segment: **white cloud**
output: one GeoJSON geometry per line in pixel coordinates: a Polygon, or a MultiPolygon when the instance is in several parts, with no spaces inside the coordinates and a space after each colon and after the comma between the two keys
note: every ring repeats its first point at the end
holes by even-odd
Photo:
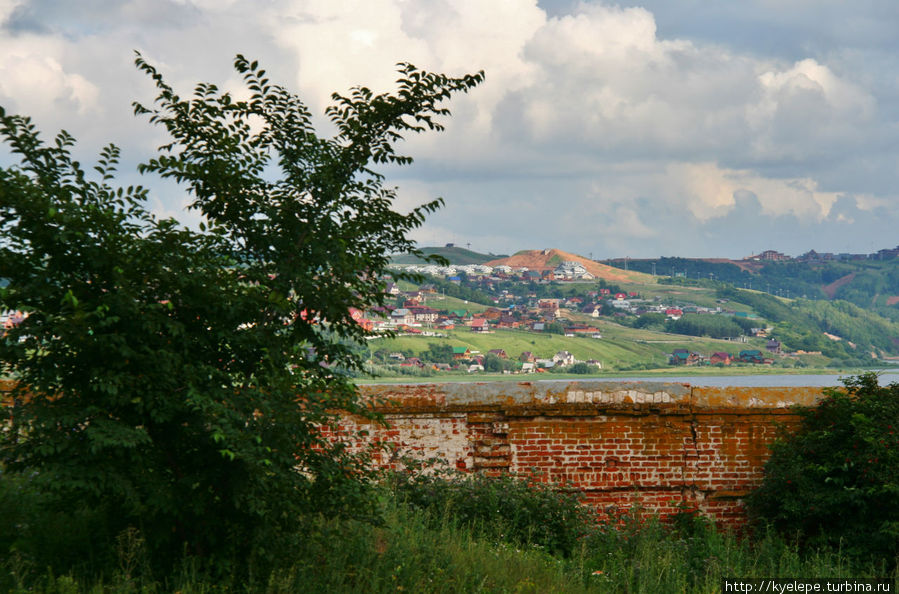
{"type": "Polygon", "coordinates": [[[787,214],[819,220],[824,219],[839,196],[837,192],[823,192],[819,190],[817,182],[810,178],[770,179],[748,170],[737,170],[723,169],[713,163],[683,163],[669,166],[667,173],[660,182],[675,193],[674,201],[686,204],[695,218],[702,221],[725,216],[735,204],[734,196],[738,192],[749,192],[757,197],[764,213],[779,216],[787,214]]]}
{"type": "Polygon", "coordinates": [[[24,0],[0,0],[0,24],[4,23],[8,18],[12,15],[16,8],[22,4],[24,0]]]}
{"type": "Polygon", "coordinates": [[[61,63],[60,57],[66,50],[65,44],[57,41],[29,36],[0,40],[0,100],[17,110],[27,109],[31,113],[43,115],[58,111],[65,112],[70,111],[82,116],[99,108],[100,90],[86,78],[77,72],[67,71],[61,63]]]}
{"type": "MultiPolygon", "coordinates": [[[[44,129],[65,127],[84,140],[117,141],[138,160],[160,142],[158,130],[130,117],[130,100],[150,101],[155,93],[131,64],[132,48],[139,48],[184,95],[200,80],[218,82],[223,88],[242,94],[240,80],[228,67],[238,51],[260,60],[273,79],[298,92],[318,115],[333,93],[361,83],[381,92],[393,88],[396,61],[410,61],[419,67],[456,76],[483,68],[488,76],[484,85],[449,102],[448,131],[411,138],[401,149],[416,158],[416,166],[389,173],[399,186],[401,210],[443,194],[448,206],[416,236],[452,241],[467,233],[494,251],[531,247],[530,241],[587,251],[604,241],[610,250],[631,240],[663,252],[670,225],[736,224],[730,217],[742,209],[759,209],[759,217],[798,217],[810,224],[832,219],[863,221],[864,213],[890,212],[899,156],[897,53],[882,48],[875,62],[866,59],[870,54],[835,46],[830,52],[786,57],[765,51],[775,45],[812,46],[818,39],[787,39],[773,24],[771,36],[782,36],[752,50],[727,44],[725,35],[671,35],[653,13],[675,10],[657,2],[654,9],[585,1],[551,18],[535,0],[131,0],[90,5],[93,12],[74,12],[60,0],[59,12],[18,0],[0,0],[0,23],[16,21],[16,29],[0,36],[0,103],[15,111],[29,111],[44,129]],[[832,213],[839,199],[856,208],[832,213]],[[754,196],[758,200],[741,203],[737,196],[754,196]]],[[[749,14],[777,25],[778,11],[759,1],[739,8],[740,23],[749,14]]],[[[802,17],[816,16],[811,4],[789,8],[790,34],[801,33],[802,17]]],[[[180,212],[181,199],[166,186],[159,212],[180,212]]],[[[679,18],[694,28],[717,26],[685,11],[679,18]]],[[[839,30],[841,3],[829,3],[825,16],[839,30]]],[[[876,26],[876,19],[861,17],[851,22],[876,26]]],[[[889,14],[873,30],[888,30],[889,14]]],[[[709,9],[708,15],[719,15],[725,8],[709,9]]]]}

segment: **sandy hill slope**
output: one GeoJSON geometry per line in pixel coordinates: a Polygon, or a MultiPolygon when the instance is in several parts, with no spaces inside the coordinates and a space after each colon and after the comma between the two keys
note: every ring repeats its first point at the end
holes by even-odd
{"type": "Polygon", "coordinates": [[[599,279],[603,279],[609,282],[620,283],[650,283],[654,280],[651,275],[633,271],[626,271],[593,261],[587,258],[555,249],[545,250],[525,250],[508,257],[489,261],[485,265],[494,266],[505,265],[513,267],[526,267],[530,270],[541,272],[554,269],[564,261],[574,261],[583,265],[588,271],[599,279]]]}

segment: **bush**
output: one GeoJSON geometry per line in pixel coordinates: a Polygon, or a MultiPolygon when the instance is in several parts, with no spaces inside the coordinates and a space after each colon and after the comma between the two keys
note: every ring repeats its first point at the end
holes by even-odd
{"type": "Polygon", "coordinates": [[[538,483],[510,476],[490,477],[481,473],[467,474],[450,473],[425,475],[396,475],[394,484],[397,498],[409,506],[426,511],[436,526],[448,519],[485,537],[518,545],[538,545],[552,554],[571,555],[579,539],[588,533],[592,519],[592,513],[581,504],[582,493],[562,489],[557,485],[538,483]]]}
{"type": "Polygon", "coordinates": [[[819,406],[799,409],[801,420],[795,433],[785,433],[773,444],[771,457],[766,465],[764,483],[749,498],[750,513],[757,523],[770,525],[787,538],[797,537],[806,545],[839,547],[850,555],[894,563],[899,550],[899,429],[899,384],[880,387],[875,373],[868,373],[844,380],[845,389],[829,389],[819,406]]]}
{"type": "Polygon", "coordinates": [[[589,365],[584,362],[578,362],[571,366],[568,369],[564,370],[569,373],[576,374],[590,374],[598,372],[600,370],[594,365],[589,365]]]}
{"type": "MultiPolygon", "coordinates": [[[[298,97],[268,79],[258,65],[238,56],[233,64],[249,90],[242,101],[208,83],[198,84],[191,98],[182,99],[155,68],[137,56],[136,65],[155,82],[159,94],[149,107],[134,103],[134,111],[166,130],[168,142],[139,171],[180,182],[202,222],[196,230],[151,214],[148,189],[114,185],[120,152],[113,144],[102,150],[97,166],[86,171],[72,156],[73,138],[64,131],[45,143],[29,118],[0,112],[0,150],[11,154],[0,166],[0,308],[29,314],[0,338],[0,376],[16,380],[0,441],[0,477],[27,481],[39,517],[79,520],[100,546],[67,546],[61,535],[57,542],[66,555],[45,555],[57,575],[94,562],[94,548],[112,549],[119,534],[140,536],[158,576],[169,572],[185,553],[239,584],[260,568],[291,561],[286,549],[304,513],[374,515],[367,457],[329,439],[321,427],[335,426],[341,412],[378,419],[360,399],[350,376],[363,370],[366,332],[352,313],[387,304],[384,278],[392,254],[423,255],[406,236],[442,203],[436,199],[404,213],[393,210],[396,192],[373,167],[411,163],[411,158],[395,152],[394,144],[408,134],[441,129],[442,101],[479,84],[482,74],[450,78],[401,65],[397,93],[376,95],[358,86],[325,109],[333,136],[318,136],[311,113],[298,97]]],[[[23,524],[16,539],[40,543],[42,524],[23,524]]],[[[0,546],[13,538],[0,531],[0,546]]],[[[394,271],[397,281],[412,277],[394,271]]]]}

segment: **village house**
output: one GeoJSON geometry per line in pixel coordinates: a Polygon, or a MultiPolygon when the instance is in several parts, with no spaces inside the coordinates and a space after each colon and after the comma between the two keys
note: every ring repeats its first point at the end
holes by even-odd
{"type": "Polygon", "coordinates": [[[777,340],[773,338],[767,342],[766,347],[766,351],[773,354],[780,354],[782,349],[782,344],[777,340]]]}
{"type": "Polygon", "coordinates": [[[595,304],[591,304],[586,306],[581,309],[581,313],[583,313],[595,318],[600,317],[602,309],[600,305],[595,304]]]}
{"type": "Polygon", "coordinates": [[[752,349],[750,350],[743,350],[739,352],[738,357],[740,361],[745,363],[762,364],[766,362],[765,358],[760,350],[756,349],[752,349]]]}
{"type": "Polygon", "coordinates": [[[684,365],[688,366],[697,364],[701,361],[701,357],[699,354],[683,349],[674,349],[669,358],[669,363],[672,365],[684,365]]]}
{"type": "Polygon", "coordinates": [[[401,324],[410,325],[415,323],[415,318],[413,313],[409,309],[403,308],[394,309],[390,314],[390,321],[397,325],[401,324]]]}
{"type": "Polygon", "coordinates": [[[504,349],[492,349],[488,351],[488,354],[492,354],[499,357],[503,359],[508,359],[508,357],[504,349]]]}
{"type": "Polygon", "coordinates": [[[725,365],[729,365],[733,362],[734,358],[730,353],[724,352],[715,352],[710,355],[709,362],[714,365],[720,364],[725,365]]]}
{"type": "Polygon", "coordinates": [[[520,354],[518,359],[520,362],[524,362],[535,363],[536,359],[535,355],[529,351],[525,351],[520,354]]]}
{"type": "Polygon", "coordinates": [[[539,309],[545,312],[554,312],[558,310],[559,306],[559,299],[540,299],[537,304],[539,309]]]}
{"type": "Polygon", "coordinates": [[[471,320],[470,325],[472,332],[485,333],[490,331],[488,320],[483,318],[476,318],[471,320]]]}
{"type": "Polygon", "coordinates": [[[560,366],[564,366],[573,365],[576,361],[575,357],[571,353],[567,351],[559,351],[554,355],[552,359],[555,364],[560,366]]]}
{"type": "Polygon", "coordinates": [[[509,315],[504,315],[495,323],[495,327],[516,329],[520,327],[520,321],[513,316],[509,315]]]}
{"type": "Polygon", "coordinates": [[[453,358],[456,360],[469,359],[471,356],[471,352],[469,348],[464,346],[460,347],[453,347],[453,358]]]}
{"type": "Polygon", "coordinates": [[[500,309],[494,308],[489,308],[480,316],[490,321],[494,321],[498,320],[502,317],[503,313],[500,309]]]}
{"type": "Polygon", "coordinates": [[[788,261],[792,259],[791,257],[774,250],[765,250],[759,254],[746,257],[744,260],[751,261],[788,261]]]}
{"type": "Polygon", "coordinates": [[[579,262],[573,261],[564,261],[551,273],[556,280],[592,280],[596,277],[587,270],[585,266],[579,262]]]}
{"type": "Polygon", "coordinates": [[[437,322],[439,316],[439,312],[432,308],[425,306],[411,306],[407,308],[413,315],[413,318],[416,323],[425,323],[429,324],[437,322]]]}

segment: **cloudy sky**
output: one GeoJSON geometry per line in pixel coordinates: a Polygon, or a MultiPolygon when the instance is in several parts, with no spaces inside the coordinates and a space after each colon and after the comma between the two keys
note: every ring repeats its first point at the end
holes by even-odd
{"type": "MultiPolygon", "coordinates": [[[[391,184],[399,185],[401,209],[442,195],[447,203],[415,236],[423,246],[453,242],[493,254],[554,247],[596,258],[678,256],[739,258],[770,248],[795,256],[805,251],[868,252],[899,245],[899,2],[892,0],[745,0],[726,2],[691,0],[595,1],[535,0],[0,0],[0,102],[8,111],[31,115],[48,135],[63,127],[78,138],[81,159],[89,160],[109,141],[123,147],[123,181],[152,186],[155,211],[190,221],[180,189],[130,172],[164,140],[159,131],[132,116],[132,100],[153,101],[153,85],[133,67],[133,50],[139,50],[185,95],[200,80],[241,92],[230,63],[237,52],[259,60],[274,79],[300,94],[315,113],[322,113],[330,94],[358,84],[389,91],[399,60],[453,76],[485,69],[487,81],[470,94],[453,100],[446,132],[411,138],[402,148],[417,160],[411,167],[387,171],[391,184]]],[[[0,148],[0,164],[7,165],[11,157],[0,148]]]]}

